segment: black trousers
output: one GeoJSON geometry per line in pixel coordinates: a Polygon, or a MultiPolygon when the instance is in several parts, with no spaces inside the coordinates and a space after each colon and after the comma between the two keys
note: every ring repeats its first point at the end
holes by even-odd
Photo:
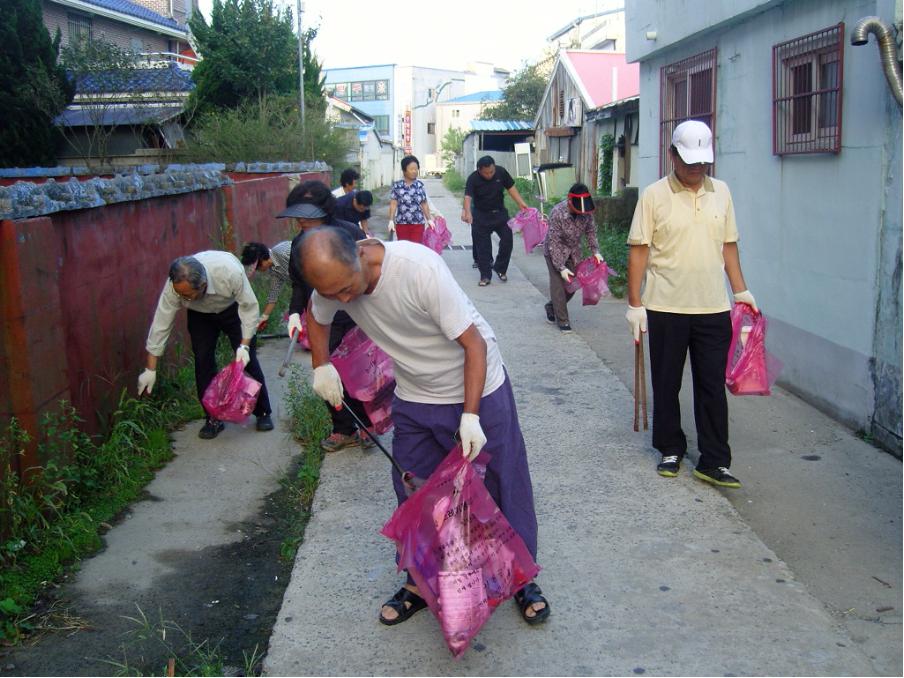
{"type": "MultiPolygon", "coordinates": [[[[352,435],[357,431],[358,427],[353,417],[346,411],[344,407],[338,410],[327,404],[333,424],[333,432],[345,435],[352,435]]],[[[331,327],[329,346],[330,354],[338,347],[346,333],[356,326],[352,324],[334,323],[331,327]]],[[[352,410],[368,428],[372,424],[365,410],[362,402],[351,397],[347,390],[343,389],[343,398],[352,410]]]]}
{"type": "Polygon", "coordinates": [[[653,446],[664,455],[684,456],[687,449],[687,441],[681,426],[679,395],[686,356],[690,354],[693,385],[694,412],[700,458],[699,468],[731,467],[731,452],[728,442],[728,416],[725,383],[725,369],[731,334],[730,315],[728,311],[714,314],[681,314],[647,310],[648,330],[653,398],[653,446]]]}
{"type": "Polygon", "coordinates": [[[507,211],[503,209],[492,212],[473,212],[472,237],[476,262],[482,279],[491,279],[493,270],[501,274],[506,274],[510,262],[513,244],[513,235],[511,229],[507,226],[508,216],[507,211]],[[493,233],[497,234],[500,240],[498,252],[494,262],[491,237],[493,233]]]}
{"type": "MultiPolygon", "coordinates": [[[[195,360],[195,372],[197,389],[199,400],[203,398],[203,394],[217,372],[216,357],[216,347],[220,332],[226,334],[233,349],[236,350],[242,339],[241,321],[238,314],[238,304],[234,303],[226,309],[218,313],[205,313],[188,310],[187,324],[195,360]]],[[[272,413],[264,376],[256,356],[256,336],[250,343],[250,359],[245,371],[253,378],[261,383],[258,400],[253,412],[257,417],[272,413]]]]}

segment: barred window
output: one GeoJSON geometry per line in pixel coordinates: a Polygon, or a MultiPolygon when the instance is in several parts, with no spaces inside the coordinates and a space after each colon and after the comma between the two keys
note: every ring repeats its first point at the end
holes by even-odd
{"type": "Polygon", "coordinates": [[[834,26],[773,46],[773,154],[780,155],[806,153],[839,153],[841,145],[841,118],[844,26],[843,22],[834,26]]]}
{"type": "Polygon", "coordinates": [[[92,18],[87,15],[75,13],[67,13],[68,27],[68,44],[75,45],[85,41],[90,41],[92,38],[92,18]]]}
{"type": "Polygon", "coordinates": [[[689,119],[699,120],[707,124],[715,137],[716,109],[716,65],[717,49],[713,49],[662,67],[660,73],[660,177],[669,174],[673,169],[671,156],[669,152],[673,131],[678,124],[689,119]]]}

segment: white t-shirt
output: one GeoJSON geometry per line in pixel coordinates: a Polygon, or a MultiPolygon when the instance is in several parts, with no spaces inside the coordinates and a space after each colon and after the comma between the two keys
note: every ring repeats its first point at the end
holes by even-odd
{"type": "Polygon", "coordinates": [[[425,246],[407,241],[381,243],[385,251],[380,278],[372,293],[361,296],[347,304],[323,298],[315,292],[312,296],[313,317],[321,324],[329,324],[338,310],[344,310],[369,337],[393,359],[395,365],[396,395],[405,401],[434,404],[462,403],[464,399],[464,350],[455,340],[474,324],[487,343],[487,367],[484,396],[496,390],[505,380],[503,364],[494,332],[463,291],[440,256],[425,246]]]}
{"type": "Polygon", "coordinates": [[[345,188],[341,186],[332,190],[332,195],[338,198],[343,196],[346,194],[344,189],[345,188]]]}

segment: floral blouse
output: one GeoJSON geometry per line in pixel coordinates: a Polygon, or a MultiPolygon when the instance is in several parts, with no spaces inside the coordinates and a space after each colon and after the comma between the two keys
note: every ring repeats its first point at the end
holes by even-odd
{"type": "Polygon", "coordinates": [[[550,258],[555,269],[560,272],[570,260],[577,264],[581,255],[581,235],[585,236],[588,246],[593,254],[599,253],[599,248],[593,215],[580,215],[572,214],[568,209],[567,202],[563,201],[554,206],[550,212],[548,221],[549,227],[544,246],[544,254],[550,258]]]}
{"type": "Polygon", "coordinates": [[[426,219],[420,207],[421,204],[427,201],[427,196],[423,182],[417,179],[408,186],[403,179],[393,183],[389,199],[397,201],[397,210],[393,220],[398,224],[426,224],[426,219]]]}

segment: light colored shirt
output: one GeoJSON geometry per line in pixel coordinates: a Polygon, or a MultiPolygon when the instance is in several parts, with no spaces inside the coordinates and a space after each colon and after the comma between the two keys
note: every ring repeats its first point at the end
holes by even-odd
{"type": "Polygon", "coordinates": [[[271,277],[270,286],[266,303],[276,303],[282,288],[289,279],[289,263],[291,251],[291,241],[283,241],[270,248],[270,258],[272,262],[272,266],[267,272],[271,277]]]}
{"type": "Polygon", "coordinates": [[[643,193],[636,207],[627,241],[629,245],[646,245],[650,248],[642,302],[648,310],[692,314],[714,313],[731,310],[724,275],[723,245],[739,240],[731,195],[725,182],[707,177],[699,190],[693,191],[685,187],[672,174],[650,185],[643,193]]]}
{"type": "Polygon", "coordinates": [[[549,227],[544,244],[544,254],[550,258],[554,267],[558,271],[563,270],[570,259],[574,261],[575,265],[580,262],[581,250],[581,237],[584,236],[592,254],[599,253],[599,248],[595,222],[592,214],[574,214],[570,212],[566,201],[562,201],[553,207],[549,216],[549,227]]]}
{"type": "Polygon", "coordinates": [[[312,296],[312,313],[320,324],[329,324],[337,310],[344,310],[367,335],[394,360],[397,395],[405,401],[432,404],[464,403],[464,349],[455,341],[473,324],[487,344],[487,368],[483,396],[496,390],[504,381],[504,369],[495,334],[457,283],[442,258],[430,249],[411,241],[381,243],[385,250],[380,277],[372,293],[360,296],[347,304],[323,298],[315,292],[312,296]]]}
{"type": "Polygon", "coordinates": [[[182,307],[202,313],[218,313],[226,309],[234,303],[238,302],[238,313],[242,326],[242,338],[250,340],[254,336],[259,315],[259,304],[241,263],[232,253],[212,250],[192,254],[204,267],[207,277],[207,291],[199,300],[189,301],[183,298],[174,290],[172,282],[168,279],[163,287],[146,343],[146,352],[156,356],[162,355],[173,326],[176,314],[182,307]]]}
{"type": "Polygon", "coordinates": [[[407,185],[404,179],[393,182],[389,199],[397,201],[396,214],[391,217],[397,224],[426,224],[426,218],[421,207],[428,199],[423,182],[419,179],[415,179],[412,183],[407,185]]]}
{"type": "Polygon", "coordinates": [[[345,195],[345,191],[344,187],[340,186],[332,190],[332,195],[336,197],[341,197],[345,195]]]}

